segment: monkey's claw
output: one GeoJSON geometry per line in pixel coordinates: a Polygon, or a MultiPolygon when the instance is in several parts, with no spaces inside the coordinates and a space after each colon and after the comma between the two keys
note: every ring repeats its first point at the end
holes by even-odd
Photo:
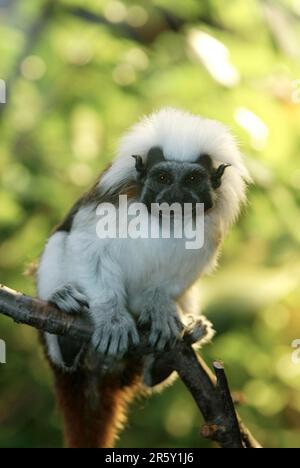
{"type": "Polygon", "coordinates": [[[51,303],[57,306],[61,310],[67,313],[76,314],[88,309],[89,307],[88,298],[81,289],[81,288],[76,285],[72,284],[66,284],[54,292],[49,301],[51,303]]]}
{"type": "Polygon", "coordinates": [[[139,318],[139,324],[141,325],[150,324],[149,345],[159,351],[163,351],[168,346],[172,347],[176,341],[181,338],[183,330],[183,325],[177,313],[176,307],[171,307],[159,312],[153,308],[144,311],[139,318]]]}
{"type": "Polygon", "coordinates": [[[117,314],[112,317],[107,317],[105,321],[103,319],[102,323],[98,323],[92,337],[92,345],[96,351],[102,354],[120,358],[128,351],[129,344],[138,345],[139,341],[139,337],[134,320],[129,314],[117,314]]]}

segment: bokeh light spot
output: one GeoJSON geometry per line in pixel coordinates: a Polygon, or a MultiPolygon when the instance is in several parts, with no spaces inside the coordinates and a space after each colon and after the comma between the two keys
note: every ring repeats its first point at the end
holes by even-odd
{"type": "Polygon", "coordinates": [[[141,6],[137,5],[133,5],[128,8],[128,10],[127,21],[129,25],[136,28],[144,26],[147,22],[149,18],[148,14],[146,10],[146,9],[141,6]]]}
{"type": "Polygon", "coordinates": [[[21,72],[24,78],[28,79],[26,80],[34,81],[38,80],[42,78],[46,72],[46,65],[45,63],[40,57],[32,55],[33,56],[29,56],[24,59],[21,65],[21,72]]]}
{"type": "Polygon", "coordinates": [[[127,15],[127,11],[126,7],[122,2],[115,0],[111,1],[109,1],[104,11],[104,14],[107,20],[113,23],[118,23],[122,22],[126,19],[127,15]]]}
{"type": "Polygon", "coordinates": [[[132,84],[136,79],[136,73],[134,67],[130,64],[126,64],[124,63],[119,65],[114,69],[113,74],[113,78],[116,83],[122,86],[126,86],[132,84]]]}

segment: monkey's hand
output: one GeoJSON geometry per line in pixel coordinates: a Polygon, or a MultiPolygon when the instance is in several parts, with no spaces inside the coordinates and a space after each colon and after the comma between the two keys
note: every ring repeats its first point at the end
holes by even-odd
{"type": "Polygon", "coordinates": [[[161,352],[167,345],[171,347],[175,344],[176,340],[180,338],[183,330],[183,325],[178,314],[176,305],[172,300],[164,301],[160,301],[159,295],[155,295],[156,297],[151,302],[146,303],[139,317],[139,323],[141,326],[150,325],[149,344],[161,352]]]}
{"type": "Polygon", "coordinates": [[[120,358],[127,352],[129,344],[132,343],[135,347],[139,342],[139,337],[134,319],[132,317],[127,311],[126,309],[116,308],[99,307],[98,311],[92,310],[92,316],[94,317],[95,329],[92,338],[92,345],[97,352],[113,357],[120,358]]]}
{"type": "Polygon", "coordinates": [[[79,286],[70,283],[63,286],[55,291],[50,298],[49,302],[57,306],[58,308],[66,313],[74,314],[78,314],[89,309],[89,304],[88,299],[84,292],[79,286]]]}

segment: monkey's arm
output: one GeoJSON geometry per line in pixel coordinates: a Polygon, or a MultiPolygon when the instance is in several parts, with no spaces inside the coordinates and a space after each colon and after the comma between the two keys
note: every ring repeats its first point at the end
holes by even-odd
{"type": "MultiPolygon", "coordinates": [[[[90,316],[95,328],[91,343],[99,353],[122,356],[126,351],[130,342],[137,344],[139,339],[134,320],[126,308],[126,296],[123,275],[111,252],[111,246],[108,240],[100,240],[96,235],[95,214],[88,209],[82,208],[74,215],[70,232],[58,231],[50,239],[42,257],[38,273],[38,293],[40,298],[54,303],[62,310],[68,313],[85,313],[90,316]]],[[[54,363],[61,365],[62,359],[73,362],[80,349],[74,349],[72,343],[59,343],[58,337],[46,335],[49,354],[54,363]]]]}

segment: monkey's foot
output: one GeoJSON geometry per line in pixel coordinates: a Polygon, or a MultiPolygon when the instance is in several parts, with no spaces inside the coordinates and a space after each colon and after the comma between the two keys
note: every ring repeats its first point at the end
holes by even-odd
{"type": "Polygon", "coordinates": [[[134,319],[126,312],[120,312],[112,315],[105,315],[101,321],[97,320],[96,327],[92,337],[92,344],[95,350],[101,354],[108,355],[113,357],[120,358],[128,351],[129,344],[138,345],[139,341],[139,337],[134,319]]]}
{"type": "Polygon", "coordinates": [[[78,314],[84,310],[88,310],[89,306],[88,299],[84,293],[77,285],[72,284],[68,284],[60,288],[55,291],[49,300],[49,302],[57,306],[61,310],[67,313],[74,314],[78,314]]]}
{"type": "Polygon", "coordinates": [[[185,340],[191,344],[199,346],[199,347],[211,341],[215,333],[212,323],[204,316],[202,315],[197,319],[192,316],[188,316],[187,319],[189,322],[185,328],[184,335],[185,340]]]}
{"type": "Polygon", "coordinates": [[[178,315],[176,307],[174,304],[166,305],[163,309],[157,308],[154,303],[152,306],[144,309],[139,318],[139,323],[142,327],[150,323],[149,345],[160,351],[164,350],[167,345],[171,347],[175,344],[176,341],[182,337],[183,325],[178,315]]]}

